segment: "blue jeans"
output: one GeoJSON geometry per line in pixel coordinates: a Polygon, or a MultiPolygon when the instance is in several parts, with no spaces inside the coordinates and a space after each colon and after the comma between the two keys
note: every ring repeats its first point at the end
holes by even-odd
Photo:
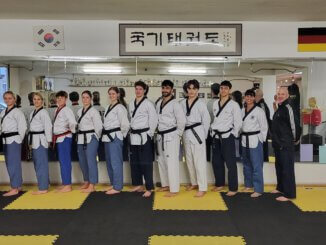
{"type": "Polygon", "coordinates": [[[113,189],[119,191],[121,191],[123,187],[123,141],[116,137],[112,142],[105,142],[105,154],[107,166],[107,169],[111,184],[113,185],[113,189]]]}
{"type": "Polygon", "coordinates": [[[33,149],[33,156],[34,166],[38,183],[38,186],[39,190],[48,190],[49,184],[49,174],[48,155],[48,149],[40,145],[37,149],[33,149]]]}
{"type": "Polygon", "coordinates": [[[263,193],[264,189],[263,170],[263,149],[262,144],[263,143],[259,142],[256,148],[249,148],[249,150],[244,147],[242,147],[242,157],[243,163],[244,179],[245,187],[251,188],[253,187],[255,192],[259,193],[263,193]]]}
{"type": "Polygon", "coordinates": [[[94,184],[98,183],[98,173],[97,158],[96,160],[99,143],[99,142],[94,135],[89,143],[87,145],[85,150],[82,143],[77,145],[79,161],[80,165],[83,175],[84,181],[89,183],[94,184]]]}

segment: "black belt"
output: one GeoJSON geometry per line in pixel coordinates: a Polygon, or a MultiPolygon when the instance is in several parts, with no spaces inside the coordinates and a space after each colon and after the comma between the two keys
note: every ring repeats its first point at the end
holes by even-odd
{"type": "Polygon", "coordinates": [[[202,142],[199,136],[194,129],[194,128],[199,126],[202,124],[200,123],[196,123],[192,125],[190,125],[185,127],[185,130],[189,130],[190,129],[194,135],[197,140],[199,144],[202,144],[202,142]]]}
{"type": "MultiPolygon", "coordinates": [[[[220,131],[215,129],[211,130],[214,132],[213,139],[213,148],[215,148],[216,141],[216,137],[217,135],[219,140],[221,140],[222,139],[222,135],[230,132],[234,129],[232,128],[228,129],[230,130],[224,131],[220,131]]],[[[221,143],[221,141],[218,142],[221,143]]]]}
{"type": "Polygon", "coordinates": [[[260,131],[254,131],[252,132],[243,132],[241,133],[241,137],[244,136],[246,137],[246,149],[247,149],[251,148],[249,146],[249,136],[254,135],[256,135],[260,133],[260,131]]]}
{"type": "Polygon", "coordinates": [[[5,145],[6,143],[6,138],[18,135],[20,134],[17,132],[9,132],[7,133],[2,133],[1,135],[5,140],[5,145]]]}
{"type": "Polygon", "coordinates": [[[114,140],[110,134],[114,132],[121,131],[121,128],[119,127],[115,128],[114,128],[107,130],[103,129],[102,131],[102,135],[106,135],[110,140],[112,143],[114,140]]]}
{"type": "Polygon", "coordinates": [[[83,148],[86,149],[87,145],[87,139],[86,135],[89,133],[95,133],[95,131],[93,128],[92,130],[88,130],[82,131],[80,130],[76,133],[79,134],[83,134],[84,141],[83,142],[83,148]]]}
{"type": "Polygon", "coordinates": [[[33,143],[33,135],[41,134],[45,134],[45,131],[32,131],[28,132],[29,141],[29,145],[32,145],[33,143]]]}
{"type": "Polygon", "coordinates": [[[140,136],[141,138],[141,145],[143,145],[143,139],[141,134],[148,131],[150,128],[136,129],[132,129],[131,127],[130,133],[132,134],[136,134],[140,136]]]}
{"type": "Polygon", "coordinates": [[[156,132],[160,135],[161,135],[162,145],[162,149],[164,152],[164,135],[168,133],[173,132],[178,129],[176,128],[178,127],[173,127],[173,128],[161,131],[156,132]]]}

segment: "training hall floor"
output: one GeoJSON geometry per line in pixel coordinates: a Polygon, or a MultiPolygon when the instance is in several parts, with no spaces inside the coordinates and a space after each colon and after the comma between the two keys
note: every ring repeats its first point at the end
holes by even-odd
{"type": "MultiPolygon", "coordinates": [[[[164,193],[156,193],[149,199],[142,198],[141,193],[128,193],[128,186],[121,194],[113,196],[106,195],[104,191],[108,186],[101,185],[97,187],[97,191],[90,194],[81,193],[77,188],[69,193],[55,193],[54,189],[45,195],[35,196],[31,195],[32,190],[36,190],[36,186],[25,186],[22,193],[17,196],[7,198],[0,196],[0,244],[10,245],[15,244],[20,245],[81,244],[147,245],[236,245],[251,244],[255,245],[280,244],[288,245],[313,244],[326,244],[326,187],[297,187],[297,200],[283,203],[275,201],[276,195],[268,193],[273,187],[268,185],[265,189],[266,193],[258,199],[251,199],[248,193],[239,193],[233,197],[225,196],[226,190],[220,193],[208,192],[204,198],[193,198],[194,192],[186,192],[183,187],[181,193],[176,197],[170,198],[163,197],[164,193]]],[[[9,188],[1,185],[0,190],[2,194],[9,188]]]]}

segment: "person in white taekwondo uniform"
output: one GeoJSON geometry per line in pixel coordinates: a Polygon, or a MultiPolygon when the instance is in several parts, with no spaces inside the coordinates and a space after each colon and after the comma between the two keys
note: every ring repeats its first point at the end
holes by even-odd
{"type": "Polygon", "coordinates": [[[173,82],[169,80],[164,80],[162,83],[162,99],[156,104],[156,109],[158,116],[158,130],[157,134],[158,154],[158,161],[159,171],[162,187],[157,191],[170,191],[164,196],[169,197],[176,196],[180,189],[179,162],[180,138],[181,138],[185,127],[186,121],[185,115],[181,106],[176,100],[172,93],[173,93],[173,82]]]}
{"type": "Polygon", "coordinates": [[[158,120],[154,105],[145,95],[145,91],[147,86],[143,81],[137,81],[135,84],[135,92],[136,96],[135,100],[131,101],[129,105],[129,112],[131,120],[130,127],[130,160],[132,183],[134,187],[131,191],[134,192],[144,192],[143,183],[143,178],[144,176],[146,190],[143,196],[145,197],[149,197],[154,189],[153,178],[153,164],[154,156],[153,137],[157,126],[158,120]]]}
{"type": "Polygon", "coordinates": [[[187,82],[187,88],[188,96],[185,100],[181,101],[181,105],[186,116],[186,124],[185,131],[183,135],[183,140],[184,144],[186,161],[190,177],[191,185],[186,189],[188,190],[199,189],[195,196],[196,197],[200,197],[204,196],[207,190],[206,153],[206,144],[205,142],[208,134],[210,123],[210,116],[206,105],[203,101],[199,99],[198,95],[199,87],[199,82],[196,80],[191,80],[187,82]]]}
{"type": "Polygon", "coordinates": [[[44,194],[48,192],[49,184],[49,176],[48,153],[48,148],[49,144],[52,140],[52,123],[48,113],[43,107],[44,100],[41,94],[37,92],[34,92],[33,97],[34,111],[30,113],[29,122],[30,128],[28,134],[28,139],[29,145],[32,149],[32,153],[36,175],[38,183],[38,191],[32,193],[36,195],[39,194],[44,194]]]}
{"type": "Polygon", "coordinates": [[[230,91],[233,85],[228,81],[226,80],[220,83],[220,99],[214,102],[213,107],[213,111],[215,116],[212,124],[211,125],[211,134],[213,139],[212,148],[212,163],[215,180],[215,186],[211,191],[218,191],[222,190],[225,184],[225,162],[228,169],[228,182],[229,190],[227,194],[229,196],[234,196],[238,190],[238,181],[236,157],[235,138],[238,137],[242,124],[241,110],[237,102],[233,101],[230,97],[230,91]]]}
{"type": "Polygon", "coordinates": [[[13,92],[8,91],[3,94],[4,101],[8,107],[0,113],[1,127],[1,134],[3,142],[5,161],[10,180],[11,190],[4,194],[3,196],[12,196],[18,194],[21,188],[22,184],[22,177],[21,154],[21,144],[25,136],[26,129],[27,129],[25,117],[22,111],[15,107],[15,96],[13,92]]]}
{"type": "Polygon", "coordinates": [[[106,109],[104,115],[104,121],[102,135],[102,142],[104,142],[105,154],[106,161],[107,165],[107,169],[110,180],[112,186],[107,190],[106,194],[111,195],[120,193],[123,187],[123,140],[127,135],[130,126],[128,118],[128,114],[127,110],[124,105],[121,104],[119,100],[119,91],[118,87],[111,87],[108,91],[109,98],[110,104],[106,109]]]}
{"type": "Polygon", "coordinates": [[[259,107],[255,104],[255,93],[252,89],[245,91],[245,97],[246,107],[242,109],[242,115],[243,121],[241,133],[242,151],[242,156],[244,176],[245,191],[249,191],[254,187],[254,191],[251,195],[253,198],[261,196],[264,190],[263,171],[264,156],[263,151],[263,143],[267,136],[268,129],[268,125],[264,110],[259,107]]]}
{"type": "Polygon", "coordinates": [[[82,92],[82,99],[83,107],[77,113],[78,117],[77,126],[77,145],[78,155],[79,161],[83,176],[84,184],[81,186],[82,192],[91,192],[95,191],[95,186],[98,182],[97,152],[99,144],[99,140],[101,136],[103,126],[100,114],[91,104],[92,100],[92,93],[87,90],[82,92]]]}
{"type": "Polygon", "coordinates": [[[60,165],[62,184],[58,189],[59,192],[68,192],[72,190],[71,185],[71,174],[72,170],[71,161],[71,151],[72,137],[72,133],[75,133],[77,123],[73,112],[70,108],[66,106],[66,103],[68,95],[65,91],[60,91],[56,93],[56,99],[58,106],[55,112],[53,124],[53,141],[52,139],[53,146],[57,146],[58,157],[60,165]]]}

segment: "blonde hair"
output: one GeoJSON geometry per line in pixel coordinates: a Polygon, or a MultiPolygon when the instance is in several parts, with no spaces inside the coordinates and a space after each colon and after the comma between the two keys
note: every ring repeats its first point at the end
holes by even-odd
{"type": "Polygon", "coordinates": [[[3,95],[3,99],[5,96],[5,95],[9,94],[10,95],[16,100],[16,98],[15,94],[11,91],[6,91],[3,95]]]}
{"type": "Polygon", "coordinates": [[[34,92],[33,94],[33,98],[36,96],[40,97],[43,102],[44,100],[44,99],[41,93],[37,92],[34,92]]]}

